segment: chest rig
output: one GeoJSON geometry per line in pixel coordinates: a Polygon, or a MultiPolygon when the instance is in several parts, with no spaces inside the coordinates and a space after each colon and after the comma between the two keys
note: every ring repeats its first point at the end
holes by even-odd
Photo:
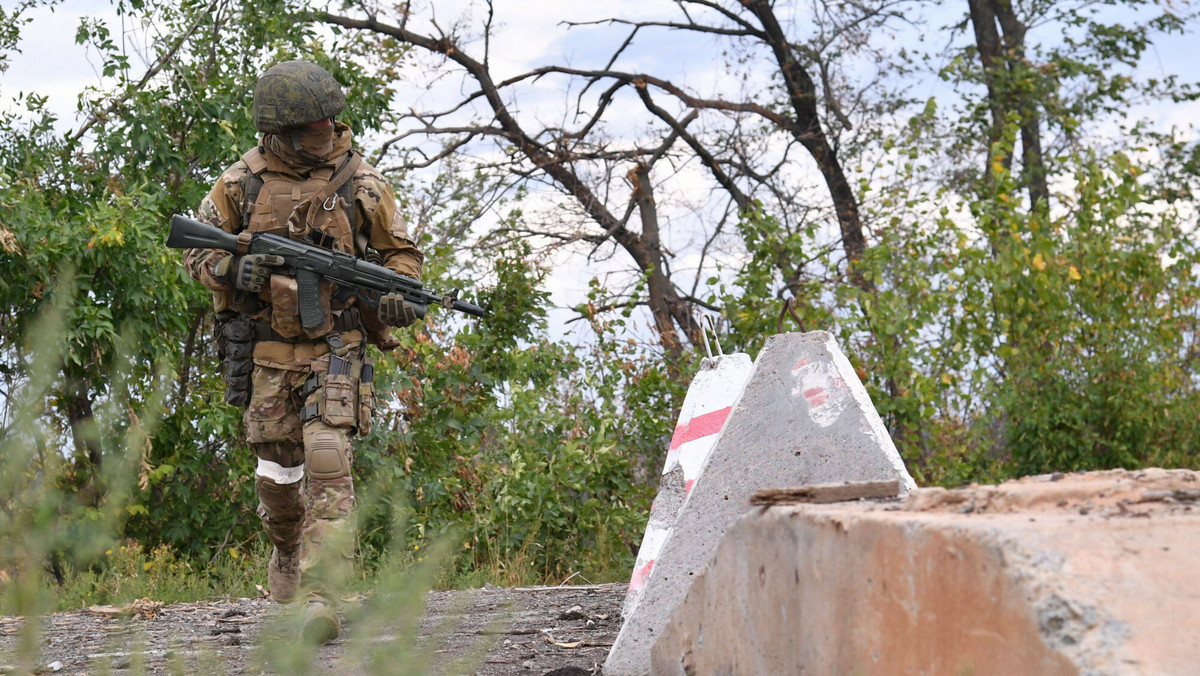
{"type": "Polygon", "coordinates": [[[262,147],[255,147],[241,156],[251,173],[246,180],[243,197],[241,230],[256,233],[267,232],[296,239],[303,239],[315,244],[353,254],[355,250],[354,236],[358,228],[358,216],[354,204],[354,184],[350,179],[362,161],[361,155],[352,149],[338,167],[322,166],[312,171],[306,179],[300,179],[270,170],[262,147]]]}
{"type": "MultiPolygon", "coordinates": [[[[355,255],[359,220],[354,201],[354,184],[351,178],[362,162],[361,155],[352,149],[337,167],[323,166],[313,170],[305,179],[272,171],[262,148],[256,147],[244,154],[242,160],[250,170],[244,186],[239,235],[269,233],[355,255]]],[[[320,339],[332,332],[357,328],[357,312],[344,312],[352,300],[347,294],[339,295],[329,282],[321,281],[320,300],[327,323],[307,330],[300,323],[296,279],[282,275],[272,275],[269,284],[255,297],[245,297],[239,311],[256,319],[269,321],[271,329],[283,339],[299,338],[320,339]]]]}

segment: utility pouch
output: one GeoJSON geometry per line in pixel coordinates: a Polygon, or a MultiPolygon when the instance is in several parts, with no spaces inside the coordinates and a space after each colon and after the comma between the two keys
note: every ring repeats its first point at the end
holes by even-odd
{"type": "Polygon", "coordinates": [[[321,414],[323,422],[332,427],[352,427],[356,421],[357,397],[357,384],[354,378],[349,375],[326,375],[323,380],[322,393],[322,409],[321,414]]]}
{"type": "Polygon", "coordinates": [[[226,385],[225,400],[228,404],[241,408],[248,406],[252,389],[251,380],[253,366],[252,357],[254,345],[254,336],[249,318],[232,311],[225,311],[217,314],[218,353],[221,358],[226,385]]]}
{"type": "Polygon", "coordinates": [[[225,352],[226,358],[232,361],[251,361],[254,350],[254,344],[251,342],[241,342],[239,343],[227,343],[225,346],[225,352]]]}
{"type": "Polygon", "coordinates": [[[219,335],[228,343],[252,343],[254,339],[254,332],[249,318],[233,312],[228,312],[225,317],[217,319],[221,326],[219,335]]]}
{"type": "Polygon", "coordinates": [[[239,359],[227,359],[225,362],[225,378],[228,386],[233,384],[234,380],[245,378],[251,374],[253,366],[252,360],[239,359]]]}
{"type": "Polygon", "coordinates": [[[373,413],[377,405],[375,390],[373,382],[374,370],[374,358],[366,357],[363,361],[358,388],[357,423],[358,435],[367,436],[371,430],[373,413]]]}
{"type": "MultiPolygon", "coordinates": [[[[363,397],[361,373],[373,373],[373,359],[371,367],[358,360],[346,358],[330,353],[328,370],[324,373],[313,373],[296,390],[296,394],[305,404],[299,412],[302,423],[319,418],[325,424],[332,427],[361,428],[363,397]]],[[[373,386],[367,395],[366,404],[373,408],[373,386]]],[[[369,413],[367,419],[369,425],[369,413]]]]}
{"type": "Polygon", "coordinates": [[[283,275],[271,275],[269,284],[271,309],[271,326],[274,331],[284,338],[293,338],[301,334],[302,330],[299,314],[298,286],[296,279],[283,275]]]}

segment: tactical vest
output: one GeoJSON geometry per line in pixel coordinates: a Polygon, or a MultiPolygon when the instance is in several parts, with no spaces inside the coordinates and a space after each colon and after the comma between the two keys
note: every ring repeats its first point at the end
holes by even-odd
{"type": "MultiPolygon", "coordinates": [[[[258,146],[245,153],[241,158],[250,170],[244,186],[239,233],[270,233],[355,255],[359,220],[354,201],[354,183],[351,179],[362,161],[359,152],[351,150],[336,169],[326,166],[316,169],[304,180],[269,170],[264,148],[258,146]]],[[[302,334],[311,339],[319,339],[333,330],[335,320],[347,306],[349,298],[335,298],[330,282],[321,282],[321,305],[326,318],[325,324],[311,329],[302,328],[299,317],[296,279],[282,275],[272,275],[269,283],[257,295],[239,291],[233,293],[228,306],[254,319],[270,322],[272,329],[284,338],[295,338],[302,334]]]]}
{"type": "Polygon", "coordinates": [[[314,170],[307,179],[301,180],[269,170],[264,148],[258,146],[245,153],[241,158],[250,170],[243,196],[242,229],[253,233],[266,232],[308,241],[349,253],[354,254],[354,234],[357,230],[357,213],[354,207],[354,185],[351,178],[361,161],[361,155],[351,150],[337,170],[327,165],[314,170]],[[330,182],[336,173],[336,184],[330,182]]]}

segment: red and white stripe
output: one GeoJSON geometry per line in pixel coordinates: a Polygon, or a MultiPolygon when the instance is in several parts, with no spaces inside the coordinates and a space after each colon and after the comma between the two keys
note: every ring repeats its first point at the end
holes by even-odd
{"type": "Polygon", "coordinates": [[[627,616],[640,598],[640,591],[649,578],[655,562],[674,525],[678,511],[664,514],[659,502],[679,504],[679,500],[661,500],[664,493],[687,496],[699,477],[724,425],[753,370],[753,362],[745,353],[735,353],[705,362],[689,387],[671,440],[655,505],[659,508],[652,508],[646,531],[639,550],[622,614],[627,616]],[[677,468],[682,468],[682,481],[680,485],[679,473],[671,474],[677,468]]]}
{"type": "Polygon", "coordinates": [[[723,426],[753,369],[749,355],[738,353],[721,357],[714,368],[701,371],[689,386],[670,445],[663,471],[665,475],[678,466],[682,466],[686,492],[690,493],[692,487],[698,478],[723,426]]]}

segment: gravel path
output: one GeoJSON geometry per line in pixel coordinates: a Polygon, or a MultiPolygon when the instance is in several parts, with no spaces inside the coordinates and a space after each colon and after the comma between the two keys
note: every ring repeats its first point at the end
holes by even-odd
{"type": "Polygon", "coordinates": [[[620,607],[625,589],[624,583],[582,586],[518,588],[485,587],[477,590],[428,592],[422,613],[418,597],[385,603],[375,599],[351,599],[343,605],[344,631],[339,639],[314,650],[292,639],[288,609],[264,599],[235,599],[165,606],[147,600],[124,608],[102,607],[42,617],[38,651],[20,648],[32,628],[23,618],[0,618],[0,673],[93,674],[257,674],[261,673],[414,674],[526,674],[568,676],[597,673],[620,627],[620,607]],[[419,623],[412,620],[421,611],[419,623]]]}

